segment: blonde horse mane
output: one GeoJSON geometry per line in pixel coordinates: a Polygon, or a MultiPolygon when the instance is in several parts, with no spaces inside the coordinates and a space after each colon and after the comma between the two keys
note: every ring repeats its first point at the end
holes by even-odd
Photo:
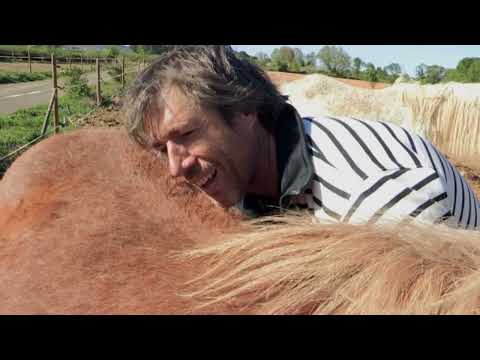
{"type": "Polygon", "coordinates": [[[442,226],[409,225],[400,227],[395,225],[378,227],[362,225],[343,225],[321,224],[309,216],[296,214],[258,220],[248,223],[238,232],[231,234],[213,246],[194,249],[177,255],[184,260],[202,260],[208,270],[187,284],[183,295],[195,301],[198,310],[220,303],[228,303],[235,308],[259,314],[477,314],[480,309],[480,233],[452,229],[442,226]]]}

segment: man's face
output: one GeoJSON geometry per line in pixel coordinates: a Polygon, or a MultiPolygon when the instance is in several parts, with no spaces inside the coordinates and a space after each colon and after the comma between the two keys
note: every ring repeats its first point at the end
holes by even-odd
{"type": "Polygon", "coordinates": [[[170,175],[176,177],[182,177],[187,181],[202,190],[221,205],[228,208],[238,202],[245,193],[254,175],[258,158],[256,150],[259,123],[256,114],[236,114],[229,126],[218,111],[195,107],[183,93],[176,87],[172,86],[162,93],[163,100],[148,119],[146,130],[153,140],[151,145],[154,150],[165,153],[168,157],[170,175]]]}

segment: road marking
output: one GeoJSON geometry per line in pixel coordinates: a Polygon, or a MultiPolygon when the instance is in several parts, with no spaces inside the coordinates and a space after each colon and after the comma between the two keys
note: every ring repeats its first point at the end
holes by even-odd
{"type": "Polygon", "coordinates": [[[3,99],[15,98],[18,97],[28,95],[32,95],[41,93],[46,92],[49,90],[40,91],[36,90],[38,91],[34,91],[26,93],[16,94],[3,97],[0,98],[0,100],[3,99]]]}

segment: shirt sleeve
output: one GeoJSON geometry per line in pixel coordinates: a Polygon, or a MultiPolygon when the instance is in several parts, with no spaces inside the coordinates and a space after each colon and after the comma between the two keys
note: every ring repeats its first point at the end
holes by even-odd
{"type": "Polygon", "coordinates": [[[384,171],[369,177],[362,184],[352,195],[346,211],[342,218],[342,222],[357,223],[380,223],[405,220],[408,216],[422,222],[433,223],[449,215],[451,200],[444,181],[435,170],[428,168],[416,168],[414,169],[400,169],[384,171]]]}

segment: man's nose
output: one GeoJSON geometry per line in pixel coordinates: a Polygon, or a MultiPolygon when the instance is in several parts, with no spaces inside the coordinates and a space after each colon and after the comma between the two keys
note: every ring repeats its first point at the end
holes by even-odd
{"type": "Polygon", "coordinates": [[[195,163],[195,157],[190,155],[185,147],[181,145],[175,143],[169,140],[166,145],[167,145],[167,149],[169,162],[169,167],[170,175],[174,177],[183,176],[188,172],[195,163]]]}

